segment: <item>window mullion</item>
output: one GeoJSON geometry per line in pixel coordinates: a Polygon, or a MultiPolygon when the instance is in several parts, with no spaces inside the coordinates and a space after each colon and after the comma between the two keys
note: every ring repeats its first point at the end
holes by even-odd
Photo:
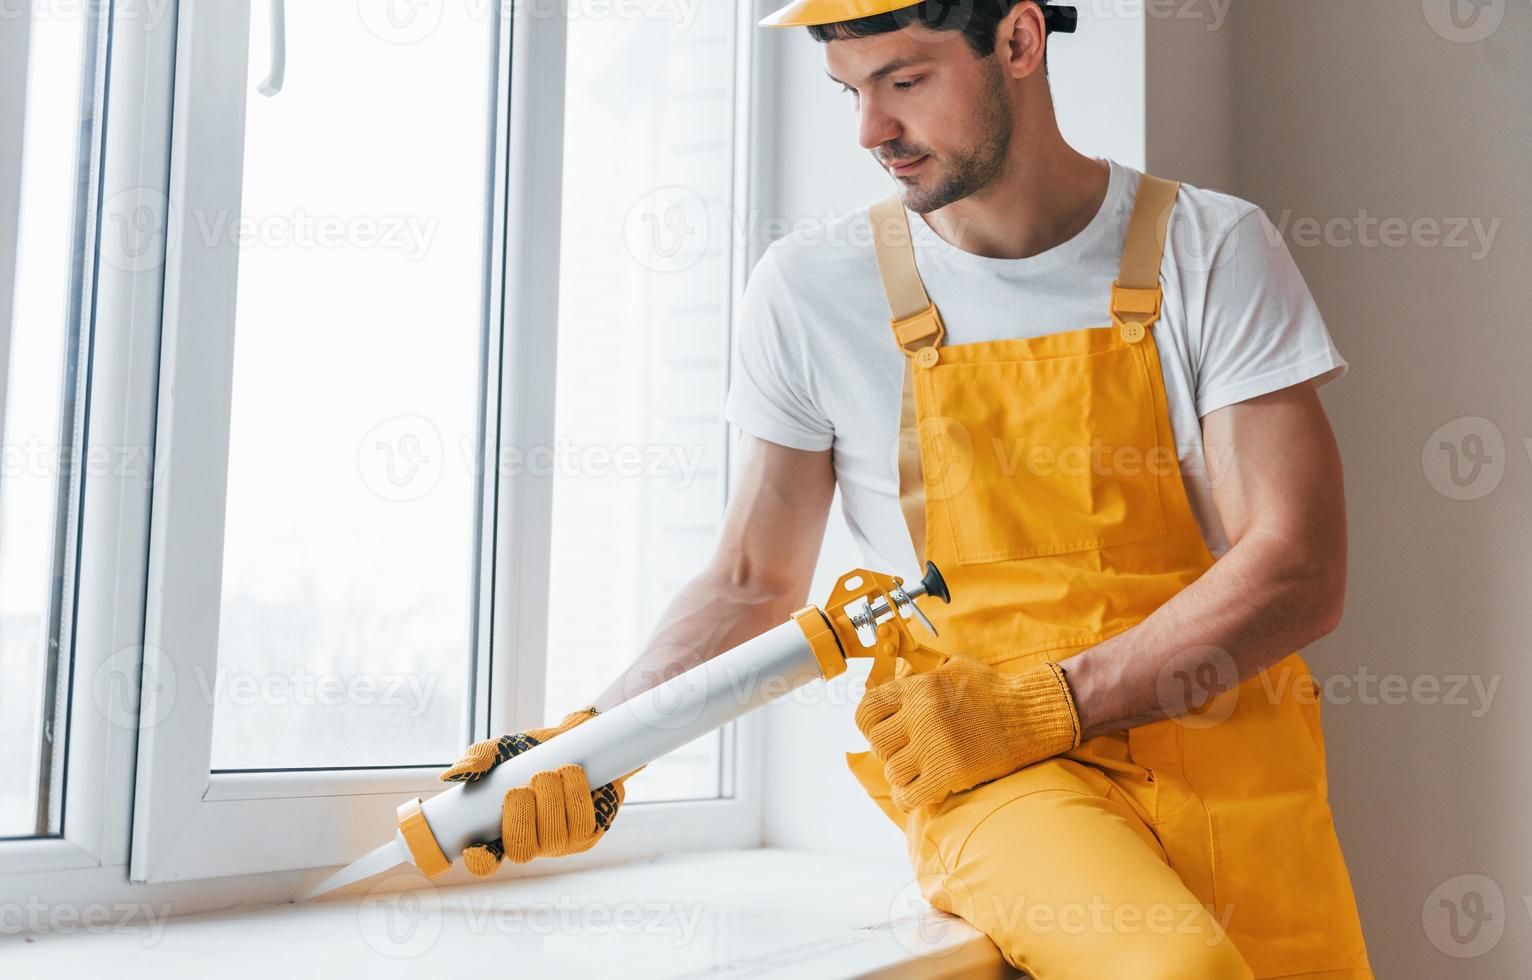
{"type": "Polygon", "coordinates": [[[542,16],[530,5],[516,4],[510,29],[511,53],[508,115],[503,143],[507,156],[504,204],[505,238],[503,277],[500,441],[489,467],[497,476],[495,571],[489,722],[483,735],[518,730],[540,722],[544,705],[553,474],[503,465],[510,455],[553,444],[556,387],[560,233],[562,212],[562,152],[567,21],[563,18],[542,16]]]}

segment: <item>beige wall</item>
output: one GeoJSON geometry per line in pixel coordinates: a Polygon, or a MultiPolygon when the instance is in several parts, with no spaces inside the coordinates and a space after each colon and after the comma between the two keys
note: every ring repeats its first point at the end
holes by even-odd
{"type": "Polygon", "coordinates": [[[1174,8],[1184,16],[1157,16],[1144,18],[1144,98],[1141,111],[1145,119],[1146,156],[1149,172],[1232,193],[1235,181],[1234,70],[1234,47],[1228,0],[1199,0],[1189,5],[1180,0],[1174,8]]]}
{"type": "Polygon", "coordinates": [[[1235,193],[1259,203],[1280,227],[1283,215],[1340,221],[1329,244],[1289,244],[1352,371],[1323,393],[1344,455],[1349,532],[1349,579],[1344,622],[1311,650],[1315,673],[1322,675],[1398,675],[1413,686],[1454,674],[1496,687],[1492,698],[1469,694],[1470,705],[1445,704],[1424,685],[1399,705],[1342,693],[1324,706],[1332,800],[1363,913],[1372,959],[1380,977],[1503,977],[1525,975],[1532,956],[1532,730],[1529,707],[1532,553],[1532,388],[1532,332],[1525,321],[1532,302],[1532,9],[1526,0],[1486,1],[1479,16],[1504,13],[1499,29],[1478,41],[1474,29],[1454,30],[1445,4],[1430,0],[1238,0],[1233,11],[1235,193]],[[1443,247],[1427,236],[1401,248],[1359,242],[1361,212],[1369,219],[1480,219],[1486,232],[1500,222],[1487,254],[1469,231],[1469,247],[1443,247]],[[1494,459],[1460,492],[1448,475],[1444,440],[1461,446],[1467,433],[1480,433],[1494,459]],[[1493,912],[1499,890],[1505,912],[1460,946],[1447,931],[1448,902],[1458,905],[1460,939],[1468,937],[1474,890],[1493,912]]]}

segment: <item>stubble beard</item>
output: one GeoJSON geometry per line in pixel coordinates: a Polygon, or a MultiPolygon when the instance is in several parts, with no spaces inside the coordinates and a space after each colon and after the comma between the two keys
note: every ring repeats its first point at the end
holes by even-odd
{"type": "Polygon", "coordinates": [[[923,214],[936,210],[981,191],[999,178],[1004,170],[1011,142],[1013,121],[1010,94],[1004,85],[998,65],[990,62],[985,96],[981,101],[979,118],[975,121],[980,135],[970,151],[951,158],[946,172],[932,189],[926,190],[915,184],[905,184],[904,203],[913,212],[923,214]]]}

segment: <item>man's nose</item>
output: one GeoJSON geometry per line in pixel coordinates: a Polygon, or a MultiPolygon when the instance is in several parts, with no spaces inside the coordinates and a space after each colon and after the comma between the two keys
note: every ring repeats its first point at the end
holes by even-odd
{"type": "Polygon", "coordinates": [[[881,110],[871,99],[863,101],[860,117],[859,136],[860,145],[865,149],[871,150],[900,136],[902,131],[896,119],[881,110]]]}

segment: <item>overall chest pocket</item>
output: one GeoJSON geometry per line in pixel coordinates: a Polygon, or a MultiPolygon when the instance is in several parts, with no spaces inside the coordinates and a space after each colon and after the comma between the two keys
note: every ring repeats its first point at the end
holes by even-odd
{"type": "Polygon", "coordinates": [[[1167,532],[1159,485],[1165,468],[1176,466],[1174,449],[1157,438],[1157,411],[1144,348],[1125,345],[1087,354],[1029,360],[949,359],[917,373],[916,382],[921,409],[922,465],[930,519],[948,521],[959,563],[973,564],[1094,550],[1154,538],[1167,532]]]}

